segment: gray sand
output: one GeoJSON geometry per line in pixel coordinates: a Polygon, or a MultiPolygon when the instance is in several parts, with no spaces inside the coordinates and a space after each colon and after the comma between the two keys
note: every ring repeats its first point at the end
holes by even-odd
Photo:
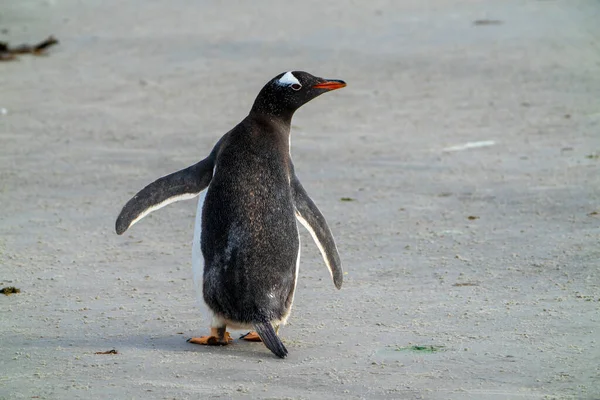
{"type": "Polygon", "coordinates": [[[148,1],[5,1],[0,8],[0,40],[18,44],[56,35],[61,43],[46,57],[25,56],[0,68],[0,159],[0,287],[17,286],[22,293],[0,298],[0,399],[192,399],[205,398],[342,399],[600,399],[600,272],[600,142],[600,4],[596,1],[442,1],[284,2],[148,1]],[[315,245],[302,229],[302,263],[292,321],[280,332],[291,354],[287,360],[276,359],[262,344],[238,342],[220,349],[187,344],[184,339],[208,332],[195,305],[190,266],[195,201],[177,203],[150,215],[121,237],[114,234],[114,219],[127,199],[151,180],[203,159],[220,136],[245,116],[257,92],[270,77],[293,68],[348,81],[348,87],[317,99],[297,112],[294,122],[292,151],[298,175],[331,224],[347,272],[343,289],[336,291],[315,245]],[[494,141],[483,148],[447,149],[480,141],[494,141]],[[410,346],[437,346],[433,353],[410,346]],[[115,348],[117,355],[93,354],[115,348]]]}

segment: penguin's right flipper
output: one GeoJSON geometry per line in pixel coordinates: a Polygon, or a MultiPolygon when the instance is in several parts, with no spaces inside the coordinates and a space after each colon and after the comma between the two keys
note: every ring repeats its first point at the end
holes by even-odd
{"type": "Polygon", "coordinates": [[[131,226],[151,212],[177,201],[190,199],[199,195],[209,184],[212,178],[213,173],[214,159],[212,155],[196,164],[184,169],[160,178],[152,183],[148,185],[127,202],[120,213],[116,221],[116,232],[120,235],[123,233],[131,226]]]}
{"type": "Polygon", "coordinates": [[[338,290],[341,288],[343,281],[343,271],[338,251],[333,236],[323,215],[304,189],[299,180],[294,174],[291,180],[291,185],[296,211],[296,216],[299,222],[308,230],[320,251],[333,279],[334,284],[338,290]]]}

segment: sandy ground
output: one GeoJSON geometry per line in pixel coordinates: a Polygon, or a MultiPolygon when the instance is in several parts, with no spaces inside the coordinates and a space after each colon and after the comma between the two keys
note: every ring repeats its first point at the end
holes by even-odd
{"type": "Polygon", "coordinates": [[[206,398],[339,399],[600,399],[600,272],[600,126],[600,4],[596,1],[374,1],[306,2],[50,0],[0,3],[0,39],[15,44],[40,40],[53,33],[62,42],[45,57],[25,56],[0,68],[0,167],[0,286],[20,287],[21,294],[0,298],[0,399],[191,399],[206,398]],[[347,274],[342,291],[335,290],[316,248],[304,230],[299,285],[291,321],[281,332],[291,356],[278,360],[261,344],[237,342],[223,349],[189,345],[184,339],[207,332],[195,304],[190,265],[195,201],[178,203],[152,214],[121,237],[114,234],[114,220],[125,201],[149,181],[203,159],[219,137],[245,116],[258,90],[275,74],[294,68],[348,81],[348,87],[308,104],[295,115],[292,151],[298,175],[332,225],[347,274]],[[449,147],[490,140],[491,146],[459,150],[449,147]],[[115,348],[117,355],[94,355],[115,348]]]}

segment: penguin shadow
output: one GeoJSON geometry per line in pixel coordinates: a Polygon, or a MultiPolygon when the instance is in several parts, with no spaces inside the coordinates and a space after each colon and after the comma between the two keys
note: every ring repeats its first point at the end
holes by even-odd
{"type": "MultiPolygon", "coordinates": [[[[231,356],[238,355],[242,358],[246,359],[250,358],[254,359],[275,358],[269,349],[267,349],[262,342],[251,342],[238,338],[248,332],[242,331],[235,331],[231,333],[234,340],[229,345],[223,346],[209,346],[196,344],[187,342],[190,337],[188,333],[177,333],[170,335],[152,337],[137,335],[120,338],[116,340],[104,340],[106,349],[99,349],[102,350],[117,349],[120,347],[124,349],[155,350],[167,352],[189,352],[216,356],[223,355],[231,356]]],[[[101,342],[96,340],[96,346],[102,346],[101,342]]]]}
{"type": "Polygon", "coordinates": [[[105,355],[126,356],[137,351],[157,351],[171,353],[195,353],[208,356],[238,356],[243,359],[276,359],[270,351],[266,348],[262,342],[249,342],[238,338],[244,333],[240,331],[232,335],[234,342],[225,346],[206,346],[186,342],[190,337],[185,334],[174,333],[170,335],[158,336],[133,335],[121,337],[91,337],[67,337],[53,338],[45,337],[24,341],[20,338],[8,338],[9,342],[19,343],[23,347],[33,349],[58,349],[62,352],[76,356],[95,355],[105,355]]]}
{"type": "Polygon", "coordinates": [[[266,348],[262,342],[251,342],[238,338],[244,333],[240,332],[231,335],[235,340],[227,346],[207,346],[184,342],[186,345],[184,351],[198,353],[214,355],[218,356],[220,354],[231,356],[237,356],[243,359],[254,359],[258,360],[271,359],[277,360],[278,358],[273,355],[270,350],[266,348]]]}

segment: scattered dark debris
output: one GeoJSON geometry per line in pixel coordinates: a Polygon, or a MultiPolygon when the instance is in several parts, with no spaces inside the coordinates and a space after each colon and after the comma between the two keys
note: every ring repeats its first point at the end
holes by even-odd
{"type": "Polygon", "coordinates": [[[102,352],[96,352],[93,354],[100,355],[117,354],[119,354],[117,350],[113,349],[111,350],[110,350],[102,352]]]}
{"type": "Polygon", "coordinates": [[[339,201],[348,202],[355,201],[355,199],[350,197],[343,197],[339,199],[341,200],[339,201]]]}
{"type": "Polygon", "coordinates": [[[570,119],[571,118],[571,114],[567,114],[569,113],[565,114],[564,115],[565,120],[566,119],[570,119]]]}
{"type": "Polygon", "coordinates": [[[527,102],[523,102],[522,101],[521,106],[526,107],[531,107],[531,103],[527,102]]]}
{"type": "Polygon", "coordinates": [[[585,156],[586,158],[591,159],[599,159],[600,157],[600,153],[592,153],[594,154],[589,154],[585,156]]]}
{"type": "Polygon", "coordinates": [[[423,353],[432,353],[445,350],[445,346],[429,345],[423,345],[425,346],[417,345],[412,345],[410,346],[406,346],[398,347],[394,350],[399,351],[409,351],[423,353]]]}
{"type": "Polygon", "coordinates": [[[452,196],[453,193],[451,192],[442,192],[438,194],[438,197],[448,197],[452,196]]]}
{"type": "Polygon", "coordinates": [[[589,302],[594,301],[599,301],[600,303],[600,298],[597,298],[597,300],[594,296],[588,295],[584,295],[580,293],[577,292],[575,296],[576,298],[581,299],[582,299],[589,302]]]}
{"type": "Polygon", "coordinates": [[[575,149],[572,147],[563,147],[562,149],[561,147],[561,152],[568,151],[572,151],[575,149]]]}
{"type": "Polygon", "coordinates": [[[181,335],[185,333],[183,332],[177,332],[176,334],[177,334],[181,335]]]}
{"type": "Polygon", "coordinates": [[[5,295],[8,296],[12,294],[17,294],[21,292],[20,289],[13,286],[9,286],[11,287],[5,287],[0,290],[0,294],[1,293],[5,295]]]}
{"type": "Polygon", "coordinates": [[[599,215],[600,213],[600,212],[596,211],[592,211],[594,212],[591,212],[586,215],[591,216],[599,215]]]}
{"type": "Polygon", "coordinates": [[[481,217],[471,215],[466,218],[469,220],[476,220],[480,218],[481,217]]]}
{"type": "Polygon", "coordinates": [[[473,21],[473,24],[477,26],[490,25],[499,25],[503,23],[501,20],[483,19],[479,19],[481,20],[477,20],[473,21]]]}
{"type": "Polygon", "coordinates": [[[479,284],[474,282],[459,282],[461,283],[456,283],[451,286],[458,287],[477,286],[479,286],[479,284]]]}
{"type": "Polygon", "coordinates": [[[16,59],[17,55],[24,54],[42,55],[48,48],[54,45],[59,43],[57,39],[51,36],[45,40],[35,45],[24,44],[14,47],[9,47],[9,44],[6,42],[0,42],[0,61],[10,61],[16,59]]]}

